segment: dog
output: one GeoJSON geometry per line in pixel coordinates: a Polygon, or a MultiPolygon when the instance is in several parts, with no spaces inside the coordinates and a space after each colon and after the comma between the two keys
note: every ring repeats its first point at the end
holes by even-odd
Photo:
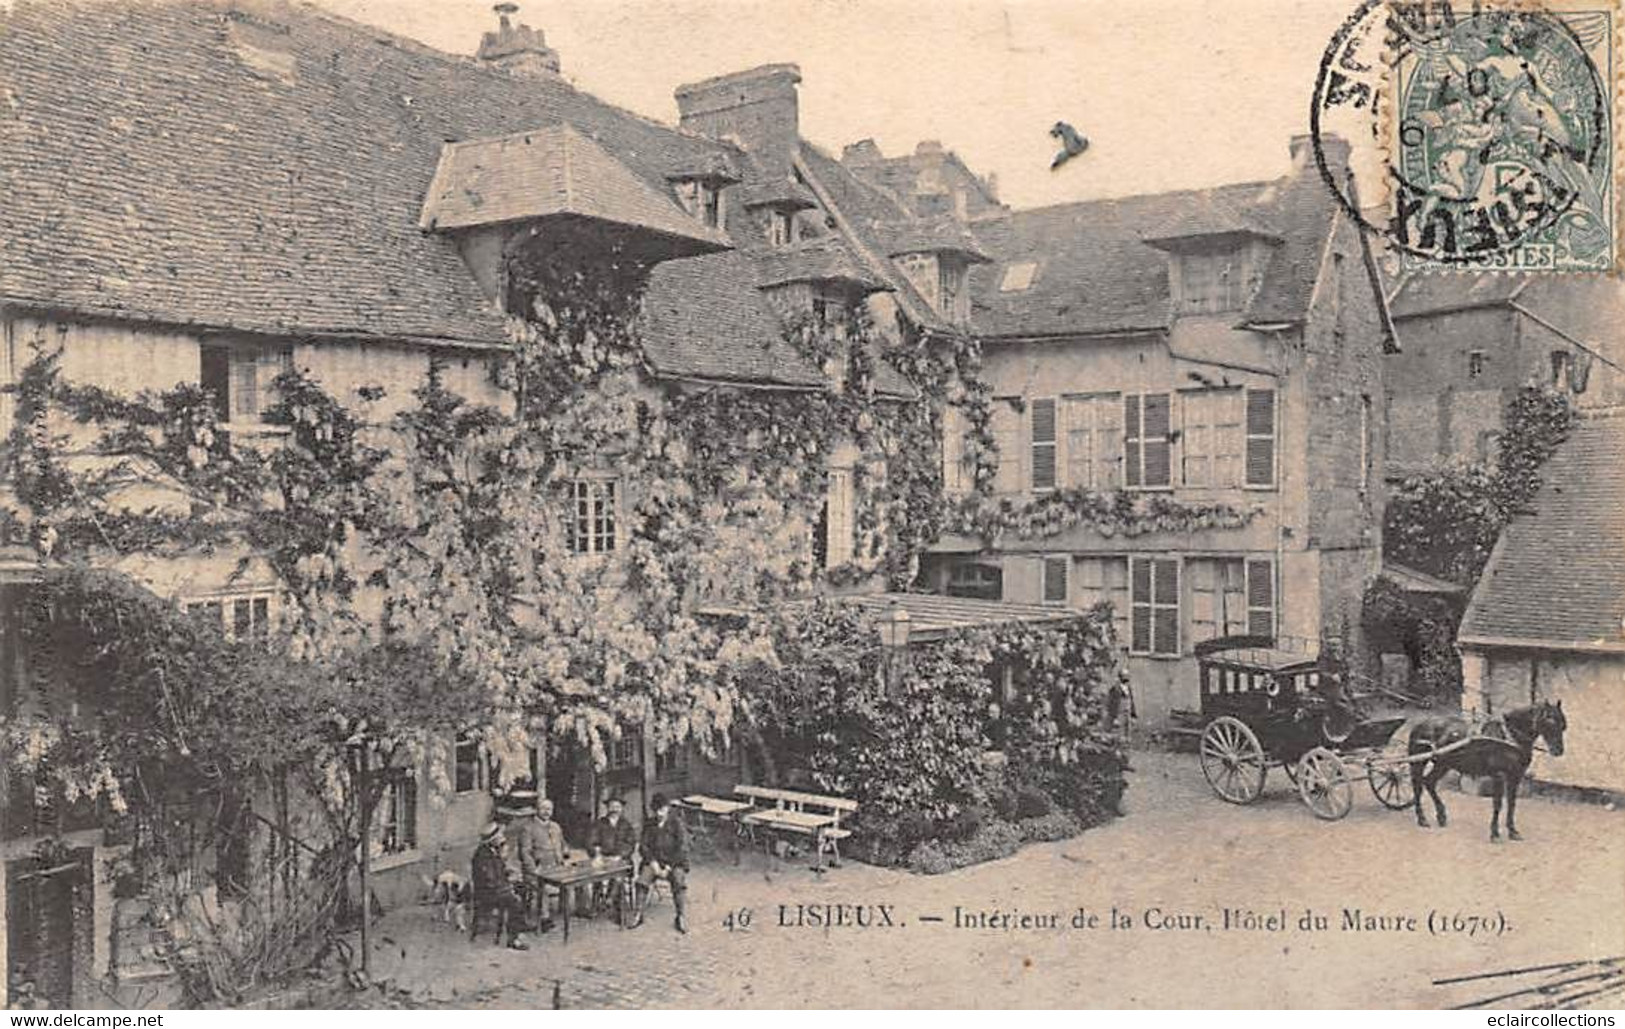
{"type": "Polygon", "coordinates": [[[469,905],[472,899],[472,888],[467,879],[455,872],[447,870],[440,873],[431,883],[431,903],[440,906],[440,920],[453,925],[461,932],[468,932],[469,905]]]}

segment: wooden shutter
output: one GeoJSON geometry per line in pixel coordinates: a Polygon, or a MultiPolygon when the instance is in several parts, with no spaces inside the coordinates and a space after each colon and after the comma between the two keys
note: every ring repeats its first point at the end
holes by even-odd
{"type": "Polygon", "coordinates": [[[1054,489],[1057,484],[1056,425],[1056,401],[1052,398],[1034,399],[1030,406],[1031,452],[1031,485],[1034,490],[1054,489]]]}
{"type": "Polygon", "coordinates": [[[1247,390],[1246,414],[1246,485],[1272,487],[1275,483],[1275,404],[1276,394],[1273,389],[1251,390],[1247,390]]]}
{"type": "Polygon", "coordinates": [[[1172,558],[1161,558],[1153,560],[1152,595],[1153,617],[1153,649],[1155,653],[1177,655],[1179,651],[1179,565],[1177,560],[1172,558]]]}
{"type": "Polygon", "coordinates": [[[1143,474],[1141,425],[1141,407],[1142,395],[1124,395],[1123,411],[1124,419],[1124,484],[1129,487],[1142,486],[1143,474]]]}
{"type": "Polygon", "coordinates": [[[1132,612],[1130,650],[1136,653],[1150,653],[1152,649],[1152,582],[1151,559],[1136,557],[1130,559],[1130,587],[1132,612]]]}
{"type": "Polygon", "coordinates": [[[1020,439],[1020,415],[1011,405],[1009,398],[994,398],[991,422],[992,437],[997,451],[997,470],[994,483],[994,492],[1013,493],[1021,491],[1024,480],[1022,462],[1023,450],[1020,439]]]}
{"type": "Polygon", "coordinates": [[[950,404],[944,408],[942,418],[943,477],[945,491],[952,495],[969,491],[969,475],[964,463],[964,445],[965,423],[963,414],[958,407],[950,404]]]}
{"type": "Polygon", "coordinates": [[[1170,445],[1171,411],[1170,394],[1145,394],[1141,428],[1144,463],[1142,485],[1148,487],[1163,487],[1171,484],[1171,458],[1170,445]]]}
{"type": "Polygon", "coordinates": [[[1275,637],[1273,563],[1267,559],[1251,559],[1246,562],[1248,624],[1248,634],[1253,635],[1275,637]]]}
{"type": "Polygon", "coordinates": [[[1185,486],[1203,487],[1213,485],[1213,432],[1217,395],[1206,390],[1181,394],[1182,427],[1181,432],[1182,481],[1185,486]]]}
{"type": "Polygon", "coordinates": [[[1063,604],[1068,601],[1068,565],[1071,558],[1061,557],[1059,558],[1045,558],[1043,562],[1043,599],[1044,603],[1063,604]]]}
{"type": "Polygon", "coordinates": [[[1124,451],[1121,440],[1123,435],[1123,406],[1117,393],[1092,399],[1091,406],[1094,412],[1095,448],[1097,464],[1093,487],[1103,490],[1112,490],[1123,486],[1124,451]]]}

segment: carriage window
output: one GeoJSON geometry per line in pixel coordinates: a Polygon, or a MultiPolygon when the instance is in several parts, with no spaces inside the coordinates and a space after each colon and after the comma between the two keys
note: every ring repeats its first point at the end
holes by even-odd
{"type": "Polygon", "coordinates": [[[1174,558],[1133,557],[1130,569],[1132,616],[1130,653],[1163,656],[1177,656],[1180,652],[1179,629],[1179,564],[1174,558]]]}

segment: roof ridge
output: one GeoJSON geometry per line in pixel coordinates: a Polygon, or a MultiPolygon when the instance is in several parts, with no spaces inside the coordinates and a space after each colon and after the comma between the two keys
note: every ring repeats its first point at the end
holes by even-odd
{"type": "MultiPolygon", "coordinates": [[[[319,5],[313,0],[255,0],[260,3],[279,5],[359,33],[407,52],[524,85],[527,80],[481,62],[475,56],[450,52],[379,26],[343,15],[319,5]]],[[[555,78],[531,81],[545,82],[564,88],[609,111],[685,138],[735,152],[745,153],[741,147],[618,105],[584,89],[561,75],[555,78]]],[[[238,0],[201,0],[199,6],[229,7],[238,0]]]]}
{"type": "Polygon", "coordinates": [[[1064,208],[1079,208],[1093,205],[1119,203],[1139,200],[1176,198],[1208,194],[1221,190],[1261,189],[1290,180],[1293,176],[1283,176],[1273,179],[1244,181],[1170,190],[1066,201],[1032,207],[1016,208],[1007,208],[1004,217],[1012,218],[1025,215],[1052,213],[1064,208]]]}

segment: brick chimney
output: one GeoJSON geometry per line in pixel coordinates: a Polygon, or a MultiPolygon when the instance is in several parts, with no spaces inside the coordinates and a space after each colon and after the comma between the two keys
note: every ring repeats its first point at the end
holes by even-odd
{"type": "Polygon", "coordinates": [[[557,51],[547,47],[544,32],[521,23],[516,25],[511,19],[519,10],[518,5],[511,2],[500,2],[492,8],[500,17],[497,31],[484,33],[477,54],[477,59],[491,66],[500,68],[514,75],[529,77],[558,77],[560,73],[560,60],[557,51]]]}
{"type": "Polygon", "coordinates": [[[681,126],[713,139],[735,142],[763,161],[787,165],[800,139],[797,84],[801,81],[799,68],[793,64],[771,64],[680,86],[675,91],[681,126]]]}
{"type": "Polygon", "coordinates": [[[862,167],[875,164],[884,160],[883,154],[875,140],[871,138],[866,138],[844,146],[840,162],[849,167],[862,167]]]}

